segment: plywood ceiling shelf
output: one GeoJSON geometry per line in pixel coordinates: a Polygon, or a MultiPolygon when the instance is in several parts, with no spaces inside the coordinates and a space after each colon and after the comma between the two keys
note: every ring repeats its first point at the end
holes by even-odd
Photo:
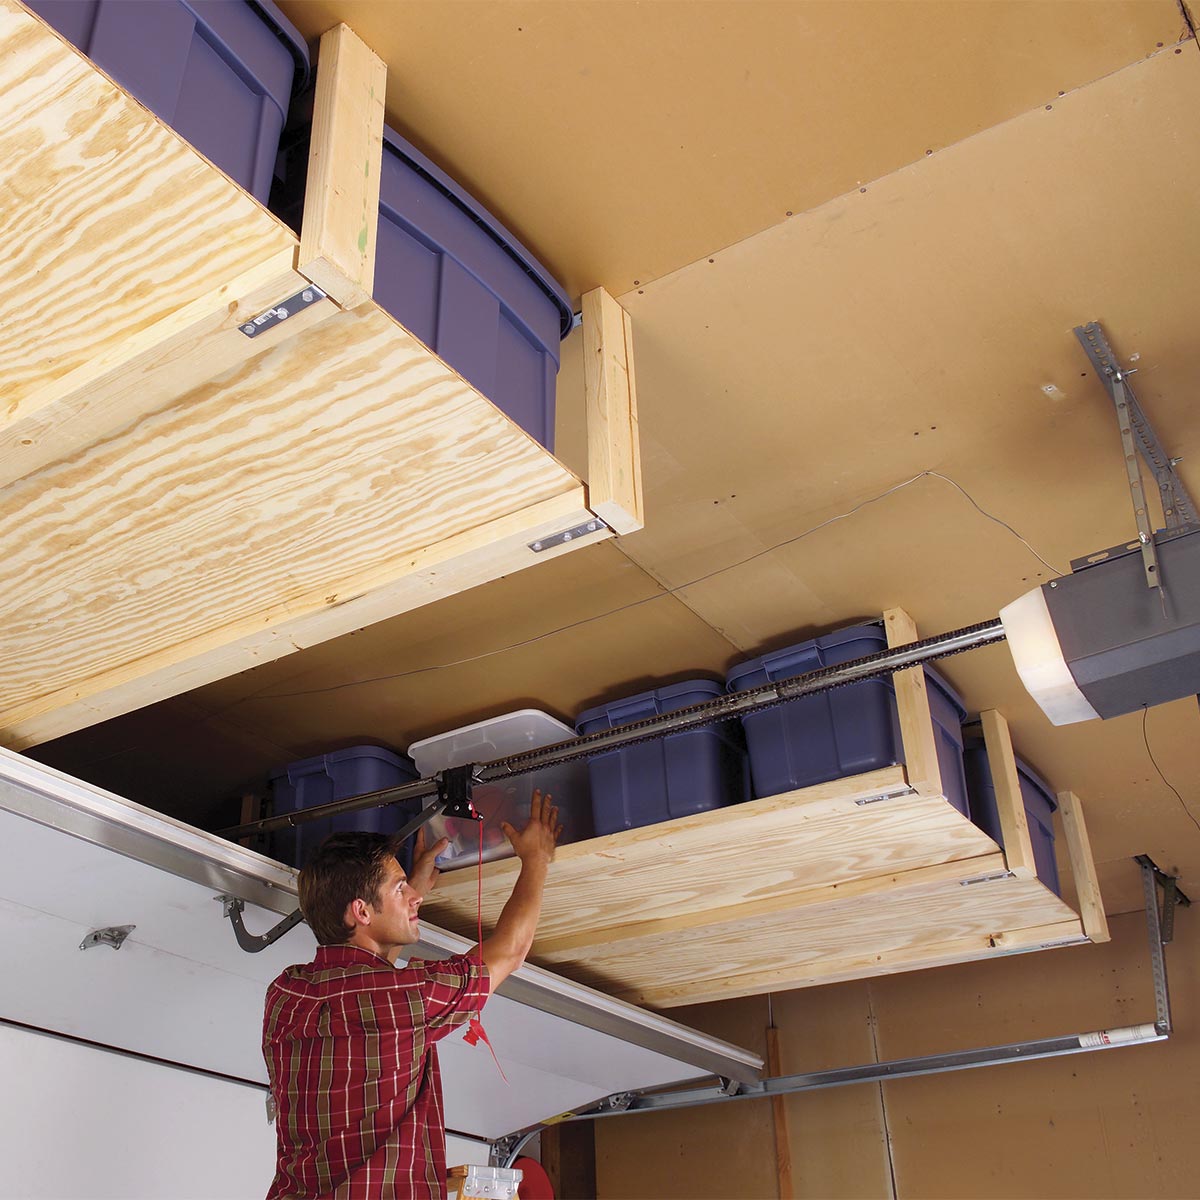
{"type": "MultiPolygon", "coordinates": [[[[834,982],[1108,938],[1079,802],[1068,792],[1058,796],[1082,917],[1038,880],[1006,722],[996,711],[982,716],[1007,853],[952,806],[941,791],[923,671],[917,667],[894,676],[907,766],[895,766],[735,806],[561,847],[552,869],[532,960],[640,1004],[664,1007],[834,982]]],[[[435,923],[469,936],[476,919],[476,872],[465,870],[444,875],[425,907],[435,923]]],[[[483,868],[484,927],[495,922],[519,867],[511,858],[483,868]]],[[[890,611],[886,620],[893,645],[916,639],[915,627],[899,609],[890,611]]]]}
{"type": "Polygon", "coordinates": [[[0,742],[17,750],[267,661],[610,536],[604,527],[539,554],[529,544],[603,515],[618,533],[640,527],[640,486],[628,316],[603,292],[585,298],[591,479],[589,488],[371,300],[382,130],[383,65],[343,25],[323,38],[303,235],[297,237],[15,0],[0,0],[0,245],[9,269],[0,302],[4,404],[0,411],[0,651],[7,685],[0,713],[0,742]],[[313,280],[329,295],[251,340],[238,326],[309,287],[313,280]]]}

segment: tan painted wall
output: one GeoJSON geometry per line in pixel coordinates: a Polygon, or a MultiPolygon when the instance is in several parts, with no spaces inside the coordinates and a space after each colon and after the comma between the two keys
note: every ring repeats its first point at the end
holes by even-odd
{"type": "MultiPolygon", "coordinates": [[[[787,1100],[795,1195],[802,1198],[896,1197],[907,1200],[941,1197],[1195,1197],[1200,1179],[1200,1099],[1194,1082],[1200,1070],[1198,1023],[1200,923],[1183,909],[1167,959],[1176,1031],[1170,1042],[800,1095],[787,1100]]],[[[781,1035],[784,1073],[981,1046],[1006,1043],[1153,1020],[1154,1008],[1143,914],[1134,910],[1111,919],[1114,939],[1108,946],[1084,946],[774,997],[774,1016],[781,1035]]],[[[628,1116],[596,1122],[597,1195],[605,1200],[651,1197],[741,1198],[778,1196],[770,1105],[750,1101],[677,1112],[628,1116]]],[[[681,1019],[761,1051],[767,1012],[764,998],[674,1011],[681,1019]]]]}

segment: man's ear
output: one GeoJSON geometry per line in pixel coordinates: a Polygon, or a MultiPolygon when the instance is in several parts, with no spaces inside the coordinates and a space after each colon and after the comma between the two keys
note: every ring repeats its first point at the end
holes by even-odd
{"type": "Polygon", "coordinates": [[[361,926],[369,926],[371,922],[371,913],[370,908],[362,898],[356,898],[348,904],[344,914],[344,924],[351,929],[361,926]]]}

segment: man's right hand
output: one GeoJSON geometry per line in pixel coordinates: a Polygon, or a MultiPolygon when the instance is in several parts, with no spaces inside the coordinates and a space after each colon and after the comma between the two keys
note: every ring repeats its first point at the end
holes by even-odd
{"type": "Polygon", "coordinates": [[[488,969],[490,991],[494,992],[501,982],[524,962],[533,942],[548,872],[562,827],[558,822],[558,811],[549,795],[544,797],[536,789],[531,797],[530,819],[525,828],[519,831],[506,821],[500,825],[521,862],[521,868],[511,896],[502,911],[491,936],[482,942],[479,952],[488,969]]]}
{"type": "Polygon", "coordinates": [[[558,810],[549,794],[543,797],[540,791],[535,790],[531,796],[530,819],[524,829],[519,831],[506,821],[501,824],[501,828],[522,863],[541,863],[547,865],[553,860],[556,846],[563,827],[558,821],[558,810]]]}

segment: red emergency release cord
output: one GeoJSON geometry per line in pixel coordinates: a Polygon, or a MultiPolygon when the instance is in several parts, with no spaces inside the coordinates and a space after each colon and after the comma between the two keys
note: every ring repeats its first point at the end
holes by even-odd
{"type": "MultiPolygon", "coordinates": [[[[482,873],[484,844],[483,839],[483,820],[478,822],[479,830],[479,855],[477,867],[477,927],[480,976],[483,977],[485,967],[482,952],[482,873]]],[[[470,1019],[464,1040],[468,1045],[475,1046],[481,1039],[491,1052],[494,1061],[506,1085],[509,1083],[479,1016],[477,1013],[470,1019]]]]}

